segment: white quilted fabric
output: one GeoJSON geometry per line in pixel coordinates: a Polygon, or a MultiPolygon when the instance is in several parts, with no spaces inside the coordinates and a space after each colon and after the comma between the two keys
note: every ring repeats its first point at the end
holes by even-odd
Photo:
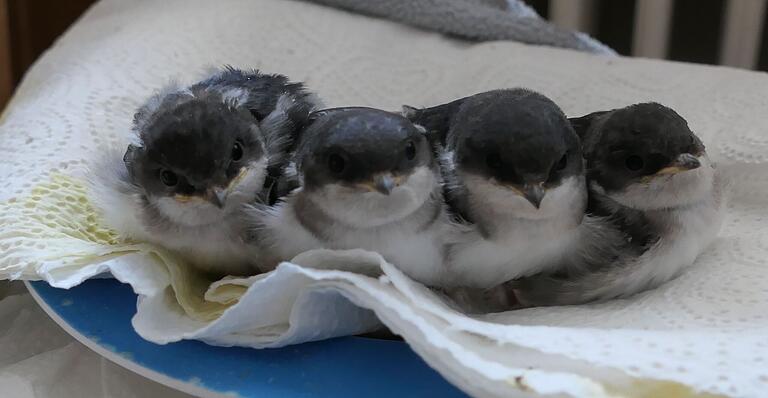
{"type": "Polygon", "coordinates": [[[686,396],[702,392],[743,397],[762,397],[768,389],[768,152],[768,79],[765,74],[650,60],[596,57],[575,52],[501,42],[470,44],[394,24],[300,2],[277,0],[211,2],[201,1],[111,1],[101,1],[33,67],[0,122],[0,275],[8,278],[43,278],[65,287],[108,267],[143,295],[134,325],[147,338],[158,342],[197,337],[213,343],[258,346],[282,345],[368,329],[374,322],[370,312],[349,305],[347,300],[371,310],[447,378],[473,395],[500,396],[558,393],[573,396],[686,396]],[[404,103],[422,107],[496,87],[525,86],[551,96],[570,116],[654,99],[678,110],[705,142],[710,154],[734,178],[734,192],[721,236],[688,273],[658,289],[624,300],[585,306],[535,309],[469,318],[451,311],[438,299],[371,254],[359,253],[312,253],[283,266],[269,276],[225,283],[208,292],[210,301],[171,303],[165,297],[185,298],[172,258],[147,245],[119,245],[109,231],[102,230],[79,185],[89,162],[109,148],[126,146],[132,114],[141,101],[173,77],[190,82],[209,66],[225,63],[283,73],[308,83],[330,106],[365,105],[394,110],[404,103]],[[329,265],[359,270],[361,265],[374,272],[385,271],[381,278],[350,272],[322,270],[329,265]],[[268,289],[284,294],[268,309],[264,302],[268,289]],[[224,312],[230,297],[241,301],[224,312]]]}

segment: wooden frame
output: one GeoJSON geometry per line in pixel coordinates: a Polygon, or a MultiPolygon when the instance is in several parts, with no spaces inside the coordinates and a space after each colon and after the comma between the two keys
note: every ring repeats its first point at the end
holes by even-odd
{"type": "Polygon", "coordinates": [[[587,33],[592,34],[594,30],[595,16],[595,2],[592,0],[549,0],[550,9],[549,16],[553,23],[563,28],[582,31],[587,33]]]}
{"type": "Polygon", "coordinates": [[[635,10],[635,18],[633,31],[632,56],[655,58],[667,58],[671,23],[673,14],[673,0],[637,0],[635,10]]]}
{"type": "Polygon", "coordinates": [[[0,0],[0,110],[2,110],[7,102],[10,98],[13,88],[12,65],[10,43],[10,30],[9,23],[8,0],[0,0]]]}
{"type": "Polygon", "coordinates": [[[766,0],[728,0],[724,25],[724,35],[720,51],[720,64],[752,69],[757,66],[762,36],[766,5],[766,0]]]}

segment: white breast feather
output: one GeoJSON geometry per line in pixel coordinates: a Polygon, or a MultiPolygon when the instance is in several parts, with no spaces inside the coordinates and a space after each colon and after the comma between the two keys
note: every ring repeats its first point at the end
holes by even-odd
{"type": "MultiPolygon", "coordinates": [[[[696,259],[715,239],[719,232],[724,218],[725,194],[727,183],[722,175],[707,162],[702,164],[701,170],[691,174],[699,179],[706,189],[693,188],[694,192],[687,196],[682,205],[670,209],[648,210],[646,214],[653,221],[662,227],[663,232],[658,242],[642,255],[625,266],[622,274],[612,278],[615,282],[605,284],[591,293],[593,297],[607,298],[627,296],[648,288],[657,286],[680,275],[684,269],[694,264],[696,259]]],[[[687,187],[690,181],[684,181],[687,187]]],[[[677,195],[673,193],[666,196],[677,195]]]]}
{"type": "Polygon", "coordinates": [[[477,227],[470,232],[461,232],[449,249],[449,261],[450,279],[465,286],[482,288],[491,287],[515,278],[541,272],[557,265],[563,257],[575,249],[578,233],[577,228],[583,215],[586,204],[586,195],[583,177],[572,177],[547,193],[538,210],[523,198],[504,188],[495,186],[484,180],[473,181],[471,177],[464,176],[465,183],[474,185],[469,188],[475,198],[470,200],[474,214],[486,214],[485,218],[479,221],[494,232],[487,238],[483,237],[477,227]]]}
{"type": "Polygon", "coordinates": [[[363,249],[377,252],[417,281],[437,286],[445,275],[443,262],[444,258],[443,243],[447,217],[442,210],[437,221],[423,231],[418,230],[435,209],[420,206],[426,199],[421,191],[434,192],[434,176],[431,186],[422,173],[415,173],[403,187],[397,188],[388,196],[379,195],[372,205],[358,193],[346,199],[344,194],[331,200],[324,195],[313,194],[313,200],[323,200],[322,211],[333,212],[336,221],[321,226],[323,233],[327,239],[321,239],[305,228],[297,218],[293,209],[299,195],[308,195],[300,189],[294,192],[282,203],[260,216],[264,218],[265,236],[270,236],[270,245],[265,250],[274,261],[273,265],[282,260],[289,259],[305,251],[318,248],[339,249],[363,249]],[[391,207],[377,201],[404,202],[390,210],[388,220],[382,210],[391,207]],[[425,214],[400,214],[403,208],[417,210],[425,214]],[[352,227],[346,222],[355,222],[352,227]]]}
{"type": "MultiPolygon", "coordinates": [[[[629,203],[643,203],[643,208],[654,204],[668,206],[674,203],[673,198],[678,198],[679,205],[645,210],[645,215],[652,224],[662,232],[658,241],[638,258],[630,255],[598,270],[571,280],[538,279],[533,286],[547,291],[530,291],[531,287],[518,296],[524,304],[528,300],[525,295],[535,299],[528,304],[574,304],[630,296],[646,289],[653,288],[678,276],[687,268],[693,265],[696,259],[716,238],[724,218],[725,196],[728,184],[723,175],[716,169],[704,158],[700,170],[684,175],[677,175],[647,189],[637,188],[631,191],[646,198],[624,194],[619,198],[629,203]],[[666,191],[659,188],[666,185],[666,191]]],[[[611,238],[604,235],[605,231],[614,228],[598,218],[585,218],[581,247],[598,247],[611,244],[611,238]]],[[[603,259],[593,259],[592,263],[601,264],[603,259]]],[[[584,257],[590,252],[583,252],[584,257]]]]}

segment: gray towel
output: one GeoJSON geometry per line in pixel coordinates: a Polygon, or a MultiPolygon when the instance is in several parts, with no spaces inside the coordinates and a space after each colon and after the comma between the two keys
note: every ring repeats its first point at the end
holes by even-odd
{"type": "Polygon", "coordinates": [[[584,33],[566,30],[556,27],[540,17],[531,7],[519,0],[307,0],[325,5],[374,16],[386,18],[424,29],[432,30],[476,41],[511,40],[525,43],[554,46],[601,54],[616,55],[613,50],[584,33]]]}

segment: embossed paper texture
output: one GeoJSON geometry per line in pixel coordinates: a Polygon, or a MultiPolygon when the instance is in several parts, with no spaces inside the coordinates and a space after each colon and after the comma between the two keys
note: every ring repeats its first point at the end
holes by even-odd
{"type": "Polygon", "coordinates": [[[701,393],[760,398],[768,388],[768,178],[768,79],[765,74],[686,64],[599,56],[506,42],[472,44],[392,23],[302,2],[278,0],[211,2],[199,1],[101,1],[44,55],[28,74],[0,121],[0,267],[3,278],[43,279],[65,288],[108,269],[141,295],[133,326],[147,339],[162,343],[193,337],[214,344],[260,347],[284,345],[371,330],[381,321],[403,337],[432,366],[469,394],[481,396],[560,394],[567,396],[687,396],[701,393]],[[208,67],[223,64],[278,72],[306,82],[329,106],[364,105],[395,110],[403,104],[426,106],[494,88],[521,86],[543,92],[573,116],[654,99],[677,110],[706,144],[709,154],[734,182],[727,217],[720,236],[687,273],[658,289],[627,299],[585,306],[541,308],[469,318],[452,310],[435,295],[409,279],[374,254],[359,251],[307,253],[267,275],[211,283],[181,266],[169,252],[138,242],[125,242],[103,226],[85,188],[87,166],[106,151],[127,146],[133,112],[147,96],[173,78],[185,83],[201,77],[208,67]]]}

